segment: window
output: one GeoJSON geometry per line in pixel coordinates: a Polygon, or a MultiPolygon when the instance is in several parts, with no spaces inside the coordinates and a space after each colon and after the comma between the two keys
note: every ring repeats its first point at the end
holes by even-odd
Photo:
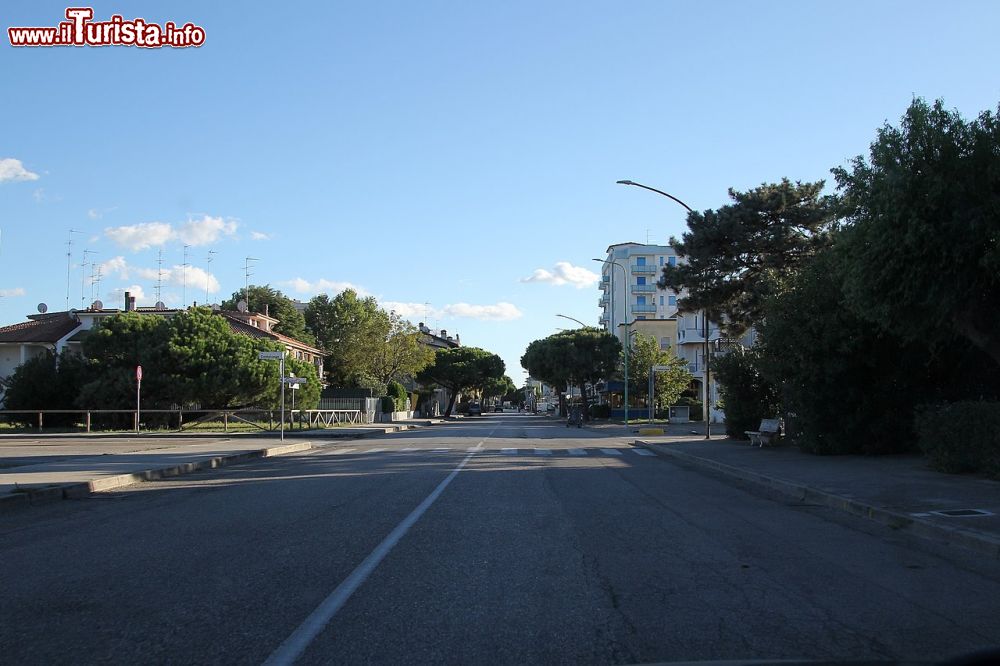
{"type": "Polygon", "coordinates": [[[637,315],[636,320],[646,320],[646,317],[644,316],[638,316],[637,315]]]}
{"type": "Polygon", "coordinates": [[[659,305],[662,306],[664,305],[664,296],[660,295],[662,296],[659,296],[659,305]]]}
{"type": "Polygon", "coordinates": [[[637,257],[637,265],[640,266],[645,266],[646,264],[646,258],[644,257],[637,257]]]}
{"type": "Polygon", "coordinates": [[[646,297],[644,296],[639,296],[638,295],[636,304],[639,305],[645,305],[646,303],[646,297]]]}
{"type": "Polygon", "coordinates": [[[660,349],[663,350],[669,349],[671,346],[671,339],[668,335],[660,338],[660,349]]]}
{"type": "Polygon", "coordinates": [[[658,265],[662,267],[664,263],[664,257],[662,256],[661,255],[658,259],[658,265]]]}
{"type": "MultiPolygon", "coordinates": [[[[676,306],[676,296],[670,295],[672,296],[669,296],[668,304],[672,306],[676,306]]],[[[661,304],[662,302],[662,295],[661,297],[661,304]]]]}
{"type": "Polygon", "coordinates": [[[637,285],[646,285],[646,278],[644,277],[637,277],[637,285]]]}
{"type": "Polygon", "coordinates": [[[676,266],[676,256],[670,256],[668,260],[669,265],[672,266],[676,266]]]}

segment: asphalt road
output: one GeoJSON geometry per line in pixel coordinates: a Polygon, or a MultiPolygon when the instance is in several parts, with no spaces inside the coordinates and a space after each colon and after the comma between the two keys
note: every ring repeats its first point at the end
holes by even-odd
{"type": "Polygon", "coordinates": [[[0,517],[0,663],[303,663],[616,663],[766,658],[861,659],[935,659],[1000,643],[1000,562],[904,535],[830,510],[769,497],[634,448],[611,432],[569,429],[548,419],[518,415],[489,416],[381,438],[332,443],[325,449],[151,483],[88,499],[62,502],[0,517]]]}

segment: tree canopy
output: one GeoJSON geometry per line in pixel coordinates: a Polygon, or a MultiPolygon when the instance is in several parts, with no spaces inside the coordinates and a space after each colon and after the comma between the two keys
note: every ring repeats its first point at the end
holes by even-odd
{"type": "Polygon", "coordinates": [[[500,357],[485,350],[473,347],[459,347],[437,350],[433,363],[418,373],[417,378],[424,383],[434,383],[447,389],[452,393],[444,416],[450,416],[458,393],[467,390],[481,388],[494,379],[500,380],[504,375],[505,365],[500,357]]]}
{"type": "Polygon", "coordinates": [[[688,230],[681,239],[671,238],[670,243],[683,260],[675,266],[664,266],[658,284],[659,288],[688,293],[678,303],[681,311],[707,310],[714,320],[725,319],[727,327],[734,333],[741,332],[760,319],[765,299],[781,289],[787,276],[818,251],[829,244],[829,232],[836,218],[835,198],[822,196],[824,182],[804,183],[784,179],[778,184],[765,184],[746,192],[729,189],[733,203],[712,211],[690,212],[687,217],[688,230]]]}
{"type": "Polygon", "coordinates": [[[637,398],[648,398],[649,374],[652,366],[667,366],[667,370],[656,372],[654,376],[654,385],[655,399],[662,405],[672,405],[690,384],[693,377],[688,369],[688,361],[679,358],[670,350],[661,349],[655,336],[647,336],[640,333],[634,336],[632,346],[629,351],[629,392],[637,398]]]}
{"type": "Polygon", "coordinates": [[[996,326],[1000,292],[1000,107],[996,115],[986,111],[973,121],[965,121],[956,111],[947,111],[940,99],[932,105],[918,98],[911,103],[899,127],[884,125],[871,145],[869,160],[857,156],[849,169],[833,169],[843,195],[848,224],[839,246],[847,269],[844,286],[851,308],[860,316],[909,340],[927,339],[939,342],[961,336],[990,355],[1000,365],[1000,329],[996,326]]]}
{"type": "Polygon", "coordinates": [[[584,416],[588,414],[589,403],[586,386],[615,374],[622,348],[618,338],[591,326],[567,331],[560,332],[530,343],[521,359],[522,366],[535,378],[552,385],[562,394],[570,384],[580,386],[583,400],[584,416]]]}
{"type": "Polygon", "coordinates": [[[280,321],[274,328],[274,331],[310,345],[316,344],[316,337],[306,328],[306,321],[302,313],[295,306],[294,302],[280,291],[267,285],[250,285],[249,294],[243,289],[233,293],[231,297],[222,303],[221,307],[226,310],[236,310],[239,301],[246,300],[251,311],[262,313],[267,309],[268,315],[280,321]]]}
{"type": "Polygon", "coordinates": [[[388,382],[413,376],[433,361],[434,351],[420,343],[420,332],[410,323],[395,313],[383,311],[373,297],[360,298],[355,291],[347,289],[331,299],[326,293],[313,298],[306,307],[305,316],[308,327],[315,333],[320,345],[327,351],[326,369],[331,384],[348,387],[359,386],[384,392],[388,382]]]}

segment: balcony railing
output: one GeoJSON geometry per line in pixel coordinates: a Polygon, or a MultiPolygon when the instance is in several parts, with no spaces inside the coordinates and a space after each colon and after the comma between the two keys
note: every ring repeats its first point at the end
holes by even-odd
{"type": "Polygon", "coordinates": [[[610,281],[609,276],[603,276],[599,284],[599,288],[603,290],[610,288],[610,281]]]}
{"type": "Polygon", "coordinates": [[[630,310],[634,313],[656,313],[656,305],[640,304],[630,304],[630,310]]]}
{"type": "Polygon", "coordinates": [[[606,295],[598,299],[598,306],[600,307],[604,307],[608,305],[610,301],[609,297],[606,295]]]}
{"type": "Polygon", "coordinates": [[[657,266],[653,265],[648,265],[632,264],[630,267],[632,273],[639,274],[655,274],[658,270],[657,266]]]}
{"type": "Polygon", "coordinates": [[[657,290],[655,285],[642,285],[636,284],[631,286],[632,293],[653,293],[657,290]]]}

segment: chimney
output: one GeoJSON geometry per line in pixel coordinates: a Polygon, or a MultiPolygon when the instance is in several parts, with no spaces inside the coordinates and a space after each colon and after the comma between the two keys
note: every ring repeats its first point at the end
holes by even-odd
{"type": "Polygon", "coordinates": [[[441,329],[440,333],[440,337],[443,338],[447,338],[447,332],[445,329],[441,329]]]}
{"type": "Polygon", "coordinates": [[[264,314],[265,316],[269,316],[269,304],[266,304],[265,302],[264,309],[264,314]]]}
{"type": "Polygon", "coordinates": [[[130,311],[131,307],[132,300],[129,292],[125,290],[124,295],[124,309],[126,312],[130,311]]]}

